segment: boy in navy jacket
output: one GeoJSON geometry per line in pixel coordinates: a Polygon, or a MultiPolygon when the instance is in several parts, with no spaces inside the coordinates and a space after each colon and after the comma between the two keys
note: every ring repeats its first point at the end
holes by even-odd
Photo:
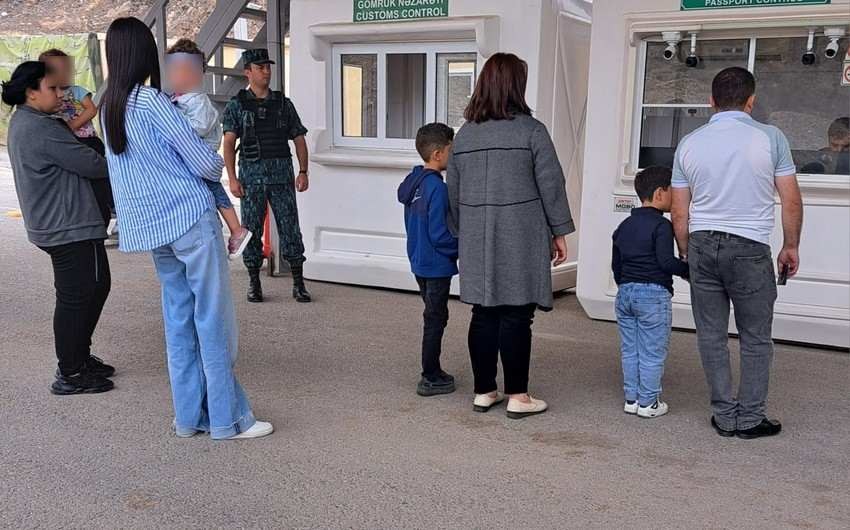
{"type": "Polygon", "coordinates": [[[407,238],[407,253],[425,305],[422,347],[422,376],[416,392],[423,397],[454,392],[455,388],[454,378],[441,369],[440,358],[443,333],[448,321],[448,300],[452,276],[457,275],[458,240],[449,232],[446,222],[448,210],[448,190],[441,173],[446,169],[454,135],[453,129],[442,123],[432,123],[421,127],[417,133],[416,148],[425,163],[424,166],[416,166],[398,188],[398,199],[404,206],[404,215],[407,238]]]}
{"type": "Polygon", "coordinates": [[[663,214],[670,211],[672,201],[671,186],[672,170],[654,165],[636,174],[634,186],[643,207],[633,209],[630,216],[620,224],[613,235],[612,269],[618,288],[615,309],[620,335],[625,400],[624,411],[647,419],[667,414],[668,406],[660,400],[661,382],[671,333],[672,313],[673,274],[688,279],[688,264],[674,256],[674,234],[672,224],[663,214]]]}

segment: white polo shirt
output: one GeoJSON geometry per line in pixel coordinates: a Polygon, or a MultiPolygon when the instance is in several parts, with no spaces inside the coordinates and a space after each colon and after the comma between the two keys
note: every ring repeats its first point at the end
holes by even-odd
{"type": "Polygon", "coordinates": [[[774,226],[774,203],[775,177],[795,175],[796,171],[787,139],[778,128],[758,122],[744,111],[725,111],[714,114],[708,123],[684,137],[679,144],[674,157],[672,184],[673,188],[689,188],[692,195],[689,232],[710,230],[722,231],[767,244],[774,226]]]}

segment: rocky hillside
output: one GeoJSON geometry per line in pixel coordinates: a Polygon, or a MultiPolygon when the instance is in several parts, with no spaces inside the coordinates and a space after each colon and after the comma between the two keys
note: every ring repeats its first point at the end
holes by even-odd
{"type": "MultiPolygon", "coordinates": [[[[85,33],[89,32],[104,33],[113,19],[124,16],[144,17],[154,0],[0,0],[0,35],[27,35],[85,33]]],[[[168,10],[169,20],[169,34],[174,35],[194,37],[208,15],[215,5],[215,0],[171,0],[168,10]]]]}

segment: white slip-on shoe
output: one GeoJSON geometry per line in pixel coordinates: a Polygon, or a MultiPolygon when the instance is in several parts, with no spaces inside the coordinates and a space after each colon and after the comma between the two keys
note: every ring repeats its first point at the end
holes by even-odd
{"type": "Polygon", "coordinates": [[[623,409],[626,414],[630,414],[633,415],[637,414],[639,406],[637,401],[633,401],[631,404],[627,402],[624,403],[624,407],[623,409]]]}
{"type": "Polygon", "coordinates": [[[488,394],[475,394],[473,404],[473,410],[476,412],[486,412],[491,408],[504,400],[504,395],[500,392],[496,392],[495,397],[488,394]]]}
{"type": "Polygon", "coordinates": [[[528,416],[542,413],[546,411],[549,405],[544,401],[529,396],[530,402],[525,402],[514,399],[509,399],[507,407],[507,417],[513,419],[520,419],[528,416]]]}
{"type": "Polygon", "coordinates": [[[269,435],[274,431],[273,425],[270,423],[257,420],[249,429],[243,432],[227,438],[228,440],[257,438],[269,435]]]}
{"type": "Polygon", "coordinates": [[[668,408],[667,404],[659,400],[655,400],[657,401],[651,405],[647,407],[639,407],[637,413],[638,416],[642,418],[653,418],[658,417],[664,415],[668,412],[668,408]]]}

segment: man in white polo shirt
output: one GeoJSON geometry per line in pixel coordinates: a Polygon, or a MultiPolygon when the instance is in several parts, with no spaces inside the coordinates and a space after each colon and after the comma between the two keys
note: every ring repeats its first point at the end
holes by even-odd
{"type": "Polygon", "coordinates": [[[747,69],[735,67],[723,70],[713,79],[711,103],[716,112],[708,123],[682,139],[675,154],[673,173],[673,221],[679,249],[686,249],[690,269],[691,297],[700,353],[711,395],[712,416],[711,422],[718,434],[749,439],[778,434],[782,424],[767,418],[765,411],[773,349],[772,336],[773,309],[777,294],[770,243],[774,223],[775,189],[781,201],[784,242],[777,261],[780,271],[784,269],[789,277],[797,272],[799,264],[798,252],[802,222],[802,202],[788,140],[778,128],[755,121],[750,115],[754,103],[755,79],[747,69]],[[736,395],[733,390],[728,345],[730,300],[734,308],[734,316],[740,339],[740,383],[736,395]]]}

